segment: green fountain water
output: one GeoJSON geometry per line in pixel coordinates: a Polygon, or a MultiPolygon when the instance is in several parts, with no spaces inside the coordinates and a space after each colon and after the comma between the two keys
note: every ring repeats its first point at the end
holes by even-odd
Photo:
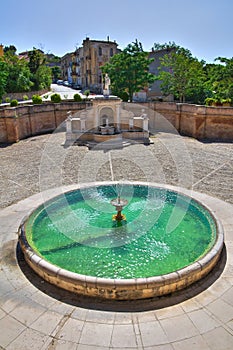
{"type": "Polygon", "coordinates": [[[97,186],[73,191],[57,197],[40,207],[30,215],[25,225],[27,239],[32,248],[44,259],[64,269],[85,275],[115,279],[126,279],[157,276],[178,270],[200,259],[214,244],[216,237],[216,229],[214,220],[208,211],[194,200],[168,190],[140,185],[132,185],[128,184],[121,187],[121,196],[125,200],[123,209],[124,220],[111,220],[116,213],[115,207],[110,203],[115,201],[118,189],[116,185],[97,186]]]}

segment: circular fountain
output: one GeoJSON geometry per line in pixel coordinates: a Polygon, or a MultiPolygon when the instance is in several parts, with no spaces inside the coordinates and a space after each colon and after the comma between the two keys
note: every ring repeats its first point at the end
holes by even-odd
{"type": "Polygon", "coordinates": [[[122,183],[119,192],[119,183],[111,183],[92,184],[80,186],[75,190],[53,198],[42,205],[25,218],[19,229],[19,241],[26,260],[33,270],[47,281],[60,287],[78,294],[109,299],[128,300],[149,298],[168,294],[184,288],[204,277],[211,271],[218,261],[223,247],[223,232],[220,224],[214,215],[204,206],[192,198],[181,193],[155,184],[137,183],[122,183]]]}

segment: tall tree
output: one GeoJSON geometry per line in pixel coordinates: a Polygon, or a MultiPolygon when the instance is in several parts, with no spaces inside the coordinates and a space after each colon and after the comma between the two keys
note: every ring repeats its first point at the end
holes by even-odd
{"type": "Polygon", "coordinates": [[[109,63],[105,64],[102,68],[102,73],[108,73],[111,80],[111,88],[112,92],[120,97],[126,92],[129,96],[129,100],[132,101],[134,92],[137,92],[147,87],[154,82],[155,78],[153,74],[149,73],[149,64],[154,60],[148,58],[148,53],[143,51],[142,44],[136,40],[136,41],[130,44],[120,53],[115,55],[111,58],[109,63]]]}
{"type": "Polygon", "coordinates": [[[11,55],[15,55],[17,50],[15,46],[13,45],[8,46],[4,47],[4,54],[6,55],[10,54],[11,55]]]}
{"type": "Polygon", "coordinates": [[[29,62],[28,64],[32,75],[31,76],[31,81],[32,79],[34,85],[34,89],[40,89],[49,88],[52,81],[51,75],[52,76],[51,68],[50,68],[46,66],[46,56],[41,50],[34,48],[33,49],[33,50],[28,53],[29,57],[29,62]]]}
{"type": "Polygon", "coordinates": [[[157,79],[162,81],[161,86],[162,91],[166,95],[172,94],[182,102],[185,102],[186,98],[190,96],[194,96],[199,90],[199,94],[202,95],[203,91],[202,87],[205,80],[204,61],[198,61],[198,59],[193,57],[190,51],[181,47],[177,46],[172,46],[176,49],[165,55],[161,60],[160,74],[157,77],[157,79]],[[161,68],[166,67],[166,71],[161,68]]]}
{"type": "Polygon", "coordinates": [[[27,61],[23,59],[19,59],[16,55],[8,53],[5,57],[5,61],[7,62],[8,68],[8,74],[6,86],[6,92],[20,92],[29,91],[32,85],[32,83],[30,79],[31,78],[31,74],[28,65],[27,61]]]}
{"type": "Polygon", "coordinates": [[[62,74],[61,69],[59,66],[55,66],[51,68],[52,72],[52,78],[55,82],[56,81],[60,78],[62,74]]]}
{"type": "Polygon", "coordinates": [[[6,62],[0,57],[0,102],[2,98],[2,97],[6,91],[6,89],[5,91],[7,81],[8,73],[8,67],[6,62]]]}
{"type": "Polygon", "coordinates": [[[52,73],[51,68],[44,65],[41,65],[37,70],[34,76],[35,78],[36,84],[36,88],[40,90],[43,89],[49,89],[52,82],[52,73]]]}
{"type": "Polygon", "coordinates": [[[216,99],[216,100],[229,99],[233,100],[233,58],[218,57],[215,61],[219,61],[221,63],[213,64],[207,64],[205,68],[206,69],[207,77],[206,86],[209,91],[208,97],[212,97],[216,99]]]}
{"type": "Polygon", "coordinates": [[[28,64],[31,72],[33,74],[35,74],[37,70],[40,66],[40,65],[44,65],[46,60],[44,53],[41,50],[37,49],[34,46],[33,50],[32,50],[28,52],[29,62],[28,64]]]}

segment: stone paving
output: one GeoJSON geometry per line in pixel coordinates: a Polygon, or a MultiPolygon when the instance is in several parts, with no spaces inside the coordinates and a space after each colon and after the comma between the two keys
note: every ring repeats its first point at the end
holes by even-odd
{"type": "Polygon", "coordinates": [[[64,133],[38,136],[7,147],[0,148],[1,169],[0,188],[0,237],[1,241],[0,258],[0,349],[76,349],[80,350],[133,349],[186,350],[186,349],[223,350],[232,349],[233,345],[233,215],[232,180],[233,144],[215,143],[202,143],[192,139],[165,134],[159,134],[153,139],[154,143],[150,146],[134,145],[121,150],[96,150],[88,151],[86,147],[64,147],[64,133]],[[187,192],[202,201],[214,211],[222,223],[225,233],[225,247],[221,260],[208,277],[183,291],[164,297],[145,301],[123,302],[105,302],[76,296],[50,285],[37,276],[26,264],[17,245],[17,229],[23,217],[45,199],[47,193],[53,193],[52,188],[64,186],[68,190],[74,183],[86,181],[115,180],[121,179],[160,182],[187,188],[187,192]]]}

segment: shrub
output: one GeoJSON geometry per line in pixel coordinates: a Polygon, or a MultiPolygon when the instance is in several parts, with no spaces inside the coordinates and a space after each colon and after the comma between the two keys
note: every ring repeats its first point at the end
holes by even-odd
{"type": "Polygon", "coordinates": [[[75,93],[73,97],[75,102],[81,102],[82,101],[82,97],[77,93],[76,95],[75,93]]]}
{"type": "Polygon", "coordinates": [[[218,97],[217,96],[214,100],[214,106],[222,106],[222,103],[220,98],[218,97]]]}
{"type": "Polygon", "coordinates": [[[10,103],[10,97],[6,97],[5,100],[6,103],[10,103]]]}
{"type": "Polygon", "coordinates": [[[215,100],[214,98],[206,98],[205,100],[205,104],[208,106],[212,106],[214,104],[215,100]]]}
{"type": "Polygon", "coordinates": [[[86,89],[88,90],[85,90],[83,94],[86,96],[87,99],[90,94],[90,90],[86,89]]]}
{"type": "Polygon", "coordinates": [[[57,103],[61,102],[61,98],[60,94],[54,93],[56,94],[51,95],[51,101],[55,103],[57,103]]]}
{"type": "Polygon", "coordinates": [[[41,104],[42,103],[42,99],[41,96],[37,95],[33,95],[32,98],[33,105],[34,104],[41,104]]]}
{"type": "Polygon", "coordinates": [[[10,106],[13,107],[14,107],[18,105],[18,100],[14,99],[12,101],[11,99],[10,106]]]}
{"type": "Polygon", "coordinates": [[[230,107],[232,100],[231,102],[231,98],[225,98],[227,99],[222,99],[221,102],[223,105],[229,105],[230,107]]]}
{"type": "Polygon", "coordinates": [[[24,95],[23,98],[24,102],[25,101],[29,99],[27,95],[24,95]]]}

